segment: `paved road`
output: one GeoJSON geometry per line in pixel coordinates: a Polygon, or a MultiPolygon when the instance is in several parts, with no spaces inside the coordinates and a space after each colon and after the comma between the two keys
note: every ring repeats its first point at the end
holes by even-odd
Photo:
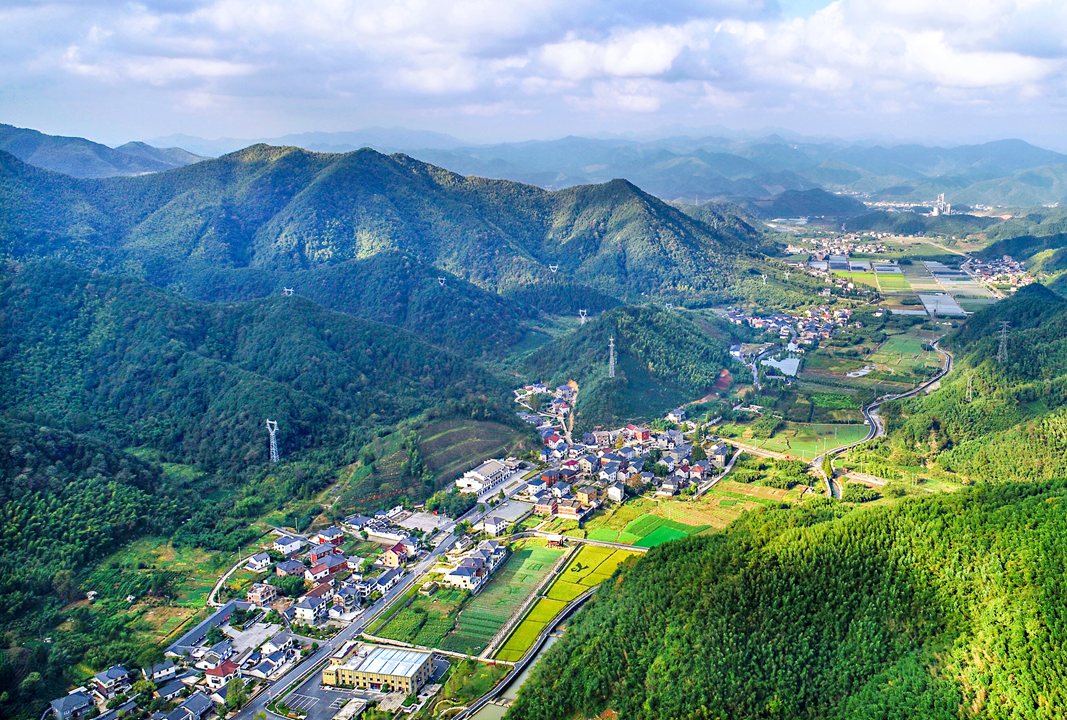
{"type": "MultiPolygon", "coordinates": [[[[421,579],[456,538],[452,531],[458,522],[468,520],[473,525],[493,510],[487,507],[486,512],[479,512],[476,507],[443,529],[449,534],[395,586],[373,605],[366,609],[358,619],[342,630],[329,641],[270,685],[269,691],[260,695],[234,717],[238,720],[250,719],[256,712],[265,711],[266,707],[273,699],[285,693],[311,669],[327,659],[330,654],[345,642],[357,636],[421,579]]],[[[508,497],[522,487],[524,483],[516,482],[528,469],[521,468],[499,486],[484,494],[484,498],[497,494],[503,489],[508,497]]]]}
{"type": "Polygon", "coordinates": [[[917,395],[938,382],[952,370],[954,358],[950,353],[938,347],[938,342],[933,342],[933,348],[943,357],[943,365],[935,375],[913,389],[903,393],[887,395],[862,408],[862,412],[869,426],[868,435],[863,439],[858,441],[833,448],[821,454],[813,460],[812,465],[823,476],[831,495],[840,499],[840,488],[822,473],[822,459],[828,455],[831,459],[831,464],[834,456],[877,438],[885,435],[885,424],[878,414],[881,405],[887,401],[903,399],[917,395]]]}

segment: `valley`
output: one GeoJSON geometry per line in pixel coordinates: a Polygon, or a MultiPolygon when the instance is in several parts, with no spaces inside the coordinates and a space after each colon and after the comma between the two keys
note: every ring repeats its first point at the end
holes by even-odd
{"type": "MultiPolygon", "coordinates": [[[[904,233],[900,219],[860,215],[848,231],[834,220],[756,219],[822,202],[829,211],[863,203],[840,196],[787,196],[753,207],[669,204],[623,180],[551,191],[510,181],[464,177],[402,155],[361,150],[343,155],[258,146],[147,176],[74,179],[0,154],[0,300],[5,542],[3,594],[9,646],[0,664],[0,708],[11,717],[38,717],[50,698],[129,714],[196,712],[197,703],[233,718],[273,716],[328,720],[346,709],[374,718],[684,717],[696,714],[856,716],[984,702],[968,683],[974,676],[1004,699],[1016,691],[965,651],[1006,632],[979,609],[952,605],[952,593],[974,593],[957,569],[987,527],[998,527],[998,557],[1017,557],[1027,533],[1013,518],[1060,493],[1063,310],[1057,212],[1038,210],[1008,220],[914,214],[924,230],[904,233]],[[917,540],[944,513],[956,513],[944,545],[928,548],[917,540]],[[278,459],[270,457],[267,421],[277,422],[278,459]],[[680,675],[700,677],[690,692],[674,688],[680,675]]],[[[1032,675],[1011,635],[1004,660],[1032,675]]],[[[1041,553],[1026,556],[1035,583],[1047,583],[1041,553]]],[[[1057,520],[1045,512],[1041,531],[1054,555],[1057,520]]],[[[1035,612],[1025,597],[1003,600],[1020,613],[1035,612]]],[[[1006,580],[996,574],[988,591],[1003,597],[1006,580]]]]}

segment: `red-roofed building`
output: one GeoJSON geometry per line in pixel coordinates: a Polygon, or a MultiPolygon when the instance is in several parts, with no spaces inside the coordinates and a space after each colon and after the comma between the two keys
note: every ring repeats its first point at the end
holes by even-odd
{"type": "Polygon", "coordinates": [[[240,674],[239,666],[232,661],[226,660],[213,669],[209,669],[205,671],[205,676],[208,687],[214,690],[224,687],[229,681],[240,674]]]}
{"type": "Polygon", "coordinates": [[[407,559],[407,552],[402,543],[398,543],[384,552],[381,557],[382,563],[385,567],[394,568],[400,567],[407,559]]]}

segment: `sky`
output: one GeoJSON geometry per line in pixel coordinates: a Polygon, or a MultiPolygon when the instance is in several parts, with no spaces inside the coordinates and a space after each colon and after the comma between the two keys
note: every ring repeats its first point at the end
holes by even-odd
{"type": "Polygon", "coordinates": [[[593,134],[648,135],[721,126],[744,131],[776,126],[809,136],[856,138],[871,137],[948,144],[1016,137],[1061,150],[1067,142],[1067,2],[1056,0],[534,0],[151,0],[145,2],[5,0],[0,6],[0,122],[114,144],[178,133],[207,137],[267,138],[292,133],[398,126],[449,133],[471,144],[593,134]]]}

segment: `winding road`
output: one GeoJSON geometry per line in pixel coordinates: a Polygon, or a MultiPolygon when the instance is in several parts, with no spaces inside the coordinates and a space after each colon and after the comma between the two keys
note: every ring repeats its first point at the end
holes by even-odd
{"type": "Polygon", "coordinates": [[[823,478],[827,485],[828,492],[831,496],[839,499],[841,492],[836,483],[822,472],[823,457],[830,457],[832,470],[832,458],[841,453],[885,435],[885,428],[884,423],[877,413],[883,403],[893,400],[903,399],[914,396],[925,391],[943,378],[952,370],[954,358],[950,353],[941,349],[935,341],[932,348],[942,356],[943,363],[939,371],[930,378],[907,392],[896,394],[886,395],[863,407],[861,411],[869,427],[868,435],[863,439],[852,443],[841,445],[826,451],[815,458],[812,462],[812,466],[823,478]]]}

